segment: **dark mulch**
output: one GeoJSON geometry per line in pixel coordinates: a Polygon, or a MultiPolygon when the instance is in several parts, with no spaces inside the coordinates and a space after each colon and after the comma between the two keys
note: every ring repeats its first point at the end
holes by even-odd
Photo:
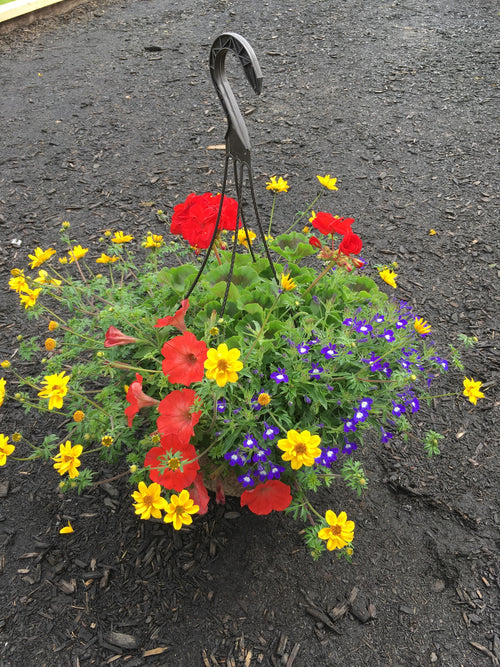
{"type": "MultiPolygon", "coordinates": [[[[487,398],[474,408],[462,397],[437,401],[430,425],[446,435],[440,459],[424,460],[417,442],[368,447],[362,454],[371,481],[361,503],[341,486],[318,498],[319,508],[345,509],[357,524],[355,562],[350,566],[327,554],[315,565],[303,547],[299,524],[284,516],[256,517],[239,508],[238,500],[214,509],[178,535],[162,524],[140,522],[132,513],[127,483],[113,482],[79,498],[58,495],[54,469],[12,462],[0,469],[0,660],[2,667],[69,665],[286,666],[445,665],[449,667],[499,664],[498,579],[497,429],[494,414],[498,372],[494,317],[498,313],[497,194],[495,190],[495,3],[488,1],[435,3],[428,0],[385,3],[301,1],[290,4],[247,1],[92,1],[68,15],[23,29],[0,39],[0,271],[4,285],[11,267],[24,265],[32,247],[56,242],[61,221],[68,219],[79,242],[89,243],[108,227],[141,235],[147,230],[164,232],[154,213],[159,206],[167,212],[190,191],[217,191],[222,175],[222,152],[206,148],[223,142],[222,112],[209,80],[206,57],[213,37],[226,28],[240,32],[254,45],[265,75],[263,95],[255,99],[235,64],[230,65],[252,137],[259,202],[267,215],[271,201],[263,186],[268,174],[287,175],[293,189],[281,199],[276,221],[283,229],[296,209],[315,193],[315,173],[330,173],[340,178],[332,212],[353,216],[371,262],[400,262],[398,296],[408,300],[431,322],[440,345],[457,344],[458,333],[478,336],[479,344],[465,355],[465,374],[487,383],[487,398]],[[70,536],[59,535],[59,526],[69,518],[77,530],[70,536]]],[[[12,354],[26,325],[14,295],[1,291],[1,357],[12,354]]],[[[0,409],[0,432],[20,430],[39,440],[48,424],[8,404],[0,409]]],[[[442,394],[460,387],[463,374],[453,370],[439,388],[442,394]]]]}

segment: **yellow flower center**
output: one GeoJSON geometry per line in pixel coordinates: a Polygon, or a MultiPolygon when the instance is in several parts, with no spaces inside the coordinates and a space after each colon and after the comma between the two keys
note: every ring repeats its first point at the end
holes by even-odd
{"type": "Polygon", "coordinates": [[[298,455],[302,455],[307,453],[307,447],[305,443],[297,443],[295,447],[295,454],[298,455]]]}
{"type": "Polygon", "coordinates": [[[169,460],[168,465],[169,469],[174,471],[179,469],[180,467],[180,462],[178,458],[173,458],[169,460]]]}
{"type": "Polygon", "coordinates": [[[332,535],[336,536],[340,536],[341,534],[341,526],[337,525],[333,526],[330,526],[330,530],[332,535]]]}
{"type": "Polygon", "coordinates": [[[217,362],[217,369],[222,372],[227,372],[229,368],[229,364],[228,364],[227,360],[223,359],[219,359],[217,362]]]}

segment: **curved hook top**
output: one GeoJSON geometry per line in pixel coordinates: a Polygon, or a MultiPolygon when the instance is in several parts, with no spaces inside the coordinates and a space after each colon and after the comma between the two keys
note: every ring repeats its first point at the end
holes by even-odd
{"type": "Polygon", "coordinates": [[[228,32],[222,34],[215,39],[210,52],[210,71],[213,83],[227,117],[228,123],[228,129],[226,133],[226,152],[234,158],[250,164],[250,140],[244,120],[225,73],[225,60],[228,51],[232,51],[240,60],[247,78],[253,89],[259,95],[261,91],[263,78],[259,63],[253,49],[246,39],[236,33],[228,32]]]}

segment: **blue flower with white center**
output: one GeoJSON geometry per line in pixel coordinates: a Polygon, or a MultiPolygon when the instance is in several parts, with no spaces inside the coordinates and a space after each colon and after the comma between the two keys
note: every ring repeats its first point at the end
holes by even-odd
{"type": "Polygon", "coordinates": [[[339,450],[338,448],[328,448],[322,451],[322,455],[315,461],[324,466],[329,467],[336,461],[338,456],[339,450]]]}
{"type": "Polygon", "coordinates": [[[394,332],[390,329],[385,329],[383,334],[379,335],[380,338],[384,338],[385,340],[389,342],[393,342],[395,339],[394,332]]]}
{"type": "Polygon", "coordinates": [[[277,464],[271,463],[267,477],[269,478],[267,479],[279,479],[282,473],[285,469],[285,467],[277,464]]]}
{"type": "Polygon", "coordinates": [[[359,404],[359,408],[365,411],[369,411],[370,410],[373,403],[373,399],[368,397],[365,397],[360,400],[359,404]]]}
{"type": "Polygon", "coordinates": [[[345,433],[347,433],[351,431],[354,432],[356,431],[356,421],[352,418],[350,419],[345,419],[341,420],[344,421],[344,425],[343,429],[345,433]]]}
{"type": "Polygon", "coordinates": [[[231,452],[227,452],[224,456],[224,458],[228,461],[231,466],[242,466],[245,464],[246,460],[241,456],[237,450],[231,452]]]}
{"type": "Polygon", "coordinates": [[[381,442],[382,444],[386,444],[389,440],[393,438],[393,434],[387,431],[381,426],[381,442]]]}
{"type": "Polygon", "coordinates": [[[378,313],[373,317],[372,321],[376,323],[381,323],[385,321],[385,319],[384,315],[378,313]]]}
{"type": "Polygon", "coordinates": [[[280,430],[277,426],[270,425],[266,422],[264,422],[265,429],[262,437],[263,437],[264,440],[272,440],[279,434],[280,430]]]}
{"type": "Polygon", "coordinates": [[[402,404],[397,403],[394,401],[392,401],[393,405],[392,414],[396,417],[400,417],[405,411],[405,406],[402,404]]]}
{"type": "Polygon", "coordinates": [[[445,371],[448,370],[449,364],[447,360],[438,356],[434,356],[436,357],[430,357],[430,360],[434,361],[444,369],[445,371]]]}
{"type": "Polygon", "coordinates": [[[352,326],[354,322],[353,318],[349,318],[351,317],[347,318],[342,322],[342,323],[347,326],[352,326]]]}
{"type": "Polygon", "coordinates": [[[368,363],[372,371],[374,371],[381,370],[382,366],[378,361],[382,358],[377,356],[374,352],[372,352],[370,358],[366,359],[362,359],[361,361],[365,363],[368,363]]]}
{"type": "Polygon", "coordinates": [[[247,433],[243,441],[243,446],[247,448],[252,448],[257,446],[258,444],[256,438],[252,435],[247,433]]]}
{"type": "Polygon", "coordinates": [[[417,397],[413,397],[407,404],[410,408],[412,413],[416,412],[420,409],[420,405],[419,401],[417,397]]]}
{"type": "Polygon", "coordinates": [[[261,463],[267,461],[267,459],[271,452],[270,448],[263,449],[259,448],[253,455],[252,460],[256,463],[261,463]]]}
{"type": "Polygon", "coordinates": [[[238,481],[246,488],[254,485],[254,480],[252,476],[248,473],[243,474],[245,475],[238,476],[238,481]]]}
{"type": "Polygon", "coordinates": [[[217,400],[217,412],[219,413],[223,413],[225,409],[226,405],[226,399],[223,397],[217,400]]]}
{"type": "Polygon", "coordinates": [[[289,380],[288,376],[286,373],[284,368],[279,368],[274,372],[270,374],[270,378],[274,380],[278,385],[282,382],[287,383],[289,380]]]}
{"type": "Polygon", "coordinates": [[[381,369],[380,369],[388,379],[391,377],[393,371],[392,370],[389,363],[387,362],[386,361],[381,369]]]}
{"type": "Polygon", "coordinates": [[[300,355],[304,355],[309,353],[311,345],[307,344],[304,342],[300,344],[298,344],[296,349],[297,349],[300,355]]]}
{"type": "Polygon", "coordinates": [[[395,325],[397,329],[404,328],[405,328],[408,323],[409,322],[405,319],[401,317],[400,317],[396,323],[396,325],[395,325]]]}
{"type": "Polygon", "coordinates": [[[308,373],[312,379],[316,378],[321,377],[321,373],[324,372],[324,368],[319,365],[320,364],[312,363],[311,369],[308,372],[308,373]]]}
{"type": "Polygon", "coordinates": [[[321,349],[321,353],[327,360],[333,358],[338,355],[335,344],[329,343],[329,344],[321,349]]]}
{"type": "Polygon", "coordinates": [[[373,328],[370,324],[366,324],[366,320],[361,320],[356,323],[355,327],[355,331],[358,333],[365,334],[370,332],[373,328]]]}
{"type": "Polygon", "coordinates": [[[353,418],[354,422],[357,423],[363,422],[367,419],[368,415],[368,412],[360,408],[359,408],[355,410],[353,418]]]}
{"type": "Polygon", "coordinates": [[[412,362],[402,358],[398,360],[398,362],[401,366],[403,369],[408,370],[411,368],[412,362]]]}
{"type": "Polygon", "coordinates": [[[353,451],[357,450],[357,444],[353,442],[350,442],[345,439],[345,444],[342,450],[342,454],[350,455],[353,451]]]}
{"type": "Polygon", "coordinates": [[[254,476],[257,480],[261,482],[265,482],[268,478],[268,474],[262,465],[258,465],[256,469],[253,473],[254,476]]]}

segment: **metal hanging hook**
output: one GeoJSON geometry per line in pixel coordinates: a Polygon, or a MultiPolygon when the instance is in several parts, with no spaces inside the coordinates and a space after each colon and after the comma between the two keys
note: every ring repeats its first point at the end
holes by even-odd
{"type": "Polygon", "coordinates": [[[227,53],[231,51],[237,56],[252,87],[257,94],[261,93],[263,76],[255,52],[247,40],[237,33],[227,32],[217,37],[211,46],[209,65],[213,83],[227,117],[228,125],[225,137],[226,154],[222,189],[217,219],[211,241],[197,275],[185,297],[188,298],[199,280],[204,270],[220,229],[220,222],[227,182],[229,159],[233,159],[237,203],[236,226],[230,264],[220,316],[224,313],[234,269],[239,225],[241,224],[245,232],[248,247],[255,262],[255,260],[242,207],[242,195],[244,176],[244,169],[246,169],[258,233],[274,276],[277,282],[276,273],[260,219],[255,196],[251,163],[251,147],[249,135],[242,115],[225,73],[225,62],[227,53]]]}

